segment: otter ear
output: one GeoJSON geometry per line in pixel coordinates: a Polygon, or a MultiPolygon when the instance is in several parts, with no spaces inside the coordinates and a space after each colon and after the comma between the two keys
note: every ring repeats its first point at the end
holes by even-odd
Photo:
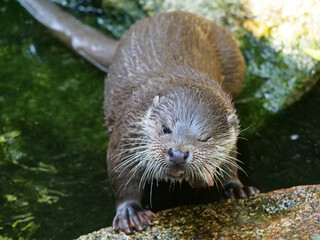
{"type": "Polygon", "coordinates": [[[149,107],[147,112],[146,113],[145,117],[148,118],[149,118],[154,110],[154,108],[158,107],[160,104],[160,98],[157,94],[153,99],[152,101],[152,105],[149,107]]]}
{"type": "Polygon", "coordinates": [[[227,117],[227,123],[228,121],[229,125],[234,126],[234,125],[238,125],[239,121],[238,123],[238,119],[236,115],[236,114],[233,113],[231,114],[227,117]]]}
{"type": "Polygon", "coordinates": [[[159,95],[155,96],[153,99],[153,103],[151,104],[155,107],[158,107],[160,103],[160,99],[159,95]]]}

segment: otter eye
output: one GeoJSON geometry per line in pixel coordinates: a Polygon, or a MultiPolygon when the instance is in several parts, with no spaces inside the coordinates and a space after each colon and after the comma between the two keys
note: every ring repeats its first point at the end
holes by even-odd
{"type": "Polygon", "coordinates": [[[201,142],[206,142],[211,139],[210,135],[209,137],[197,139],[201,142]]]}
{"type": "Polygon", "coordinates": [[[167,127],[163,125],[162,128],[161,132],[163,133],[161,134],[166,134],[164,135],[169,134],[173,132],[167,127]]]}

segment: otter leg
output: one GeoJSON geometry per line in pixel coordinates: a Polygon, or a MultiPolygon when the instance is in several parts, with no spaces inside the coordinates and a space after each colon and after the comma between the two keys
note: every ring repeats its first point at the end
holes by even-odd
{"type": "Polygon", "coordinates": [[[227,198],[233,198],[231,199],[238,198],[243,198],[247,197],[260,193],[260,191],[256,188],[252,186],[244,186],[240,183],[231,181],[224,185],[224,191],[222,194],[222,198],[226,199],[227,198]]]}
{"type": "Polygon", "coordinates": [[[141,231],[147,226],[151,224],[154,214],[149,210],[143,209],[141,203],[143,193],[143,189],[141,189],[140,182],[142,176],[142,172],[132,172],[132,167],[128,167],[127,165],[120,165],[127,156],[117,154],[122,151],[121,146],[121,130],[122,126],[114,129],[109,141],[109,144],[107,154],[108,174],[114,193],[116,200],[116,215],[113,221],[113,230],[123,230],[127,234],[132,233],[134,230],[141,231]]]}
{"type": "Polygon", "coordinates": [[[151,225],[154,214],[152,211],[143,209],[140,203],[138,202],[128,200],[121,203],[117,208],[117,212],[115,218],[114,216],[113,225],[114,230],[122,230],[127,234],[129,234],[133,232],[133,230],[142,231],[146,226],[151,225]]]}
{"type": "MultiPolygon", "coordinates": [[[[228,170],[228,174],[225,174],[224,179],[224,190],[222,194],[222,198],[224,199],[229,198],[243,198],[251,196],[260,193],[259,189],[256,188],[252,186],[244,186],[241,182],[238,177],[238,170],[235,166],[231,165],[233,166],[229,166],[230,172],[228,170]]],[[[236,158],[236,151],[232,151],[233,158],[236,158]]]]}
{"type": "Polygon", "coordinates": [[[143,192],[139,187],[139,182],[135,177],[130,180],[130,174],[122,174],[125,175],[121,178],[112,178],[117,180],[112,183],[115,194],[117,206],[116,215],[113,221],[113,230],[123,230],[127,234],[133,233],[133,230],[142,231],[144,228],[152,223],[152,219],[154,215],[152,211],[148,210],[142,208],[141,204],[141,200],[143,192]]]}

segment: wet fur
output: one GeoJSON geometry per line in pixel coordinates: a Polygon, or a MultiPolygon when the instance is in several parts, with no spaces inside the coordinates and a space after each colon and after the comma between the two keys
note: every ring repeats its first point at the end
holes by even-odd
{"type": "Polygon", "coordinates": [[[122,38],[105,81],[105,113],[110,139],[107,153],[108,173],[116,198],[118,209],[114,224],[115,229],[122,229],[129,233],[134,229],[139,230],[144,224],[135,223],[133,219],[136,215],[123,220],[119,220],[125,211],[129,212],[130,207],[126,208],[126,202],[138,204],[142,213],[141,200],[146,183],[165,180],[178,181],[183,180],[170,178],[166,172],[170,165],[165,159],[166,147],[171,146],[188,149],[192,154],[192,160],[184,168],[185,174],[183,179],[189,182],[191,186],[204,187],[211,182],[221,186],[232,183],[241,189],[242,185],[237,176],[236,143],[239,127],[232,99],[238,95],[245,72],[244,60],[235,40],[229,33],[214,23],[194,14],[178,11],[169,13],[162,13],[153,17],[137,21],[122,38]],[[175,128],[170,136],[160,136],[162,124],[175,128]]]}
{"type": "Polygon", "coordinates": [[[130,28],[118,42],[104,36],[100,33],[76,20],[49,1],[39,0],[18,0],[22,5],[38,20],[52,30],[58,38],[96,66],[104,71],[111,63],[105,83],[105,93],[104,110],[110,138],[107,155],[108,172],[117,202],[117,211],[113,225],[116,230],[120,229],[130,234],[134,229],[139,231],[151,224],[153,213],[142,208],[141,201],[147,184],[153,186],[154,182],[165,181],[189,183],[193,187],[223,186],[225,197],[244,197],[260,192],[252,187],[243,187],[237,176],[238,166],[236,156],[236,142],[239,131],[238,121],[231,101],[238,95],[245,72],[244,60],[234,38],[219,26],[197,15],[185,12],[162,13],[150,18],[140,20],[130,28]],[[174,166],[168,159],[167,152],[168,146],[190,153],[185,166],[174,166]],[[161,125],[169,126],[172,134],[161,134],[161,125]],[[174,168],[174,173],[179,175],[181,170],[185,171],[182,177],[173,177],[167,172],[174,168]]]}

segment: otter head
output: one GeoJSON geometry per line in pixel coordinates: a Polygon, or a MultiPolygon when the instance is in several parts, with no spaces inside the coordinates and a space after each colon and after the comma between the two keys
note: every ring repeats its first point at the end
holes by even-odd
{"type": "Polygon", "coordinates": [[[224,174],[232,174],[230,169],[238,166],[236,160],[230,155],[235,149],[238,132],[238,120],[230,100],[228,96],[221,91],[217,91],[214,89],[184,86],[175,88],[163,95],[154,97],[152,103],[142,120],[141,124],[148,147],[147,153],[148,157],[145,157],[141,166],[144,165],[142,182],[154,180],[170,180],[174,182],[185,180],[189,182],[191,186],[212,186],[223,177],[224,174]]]}

